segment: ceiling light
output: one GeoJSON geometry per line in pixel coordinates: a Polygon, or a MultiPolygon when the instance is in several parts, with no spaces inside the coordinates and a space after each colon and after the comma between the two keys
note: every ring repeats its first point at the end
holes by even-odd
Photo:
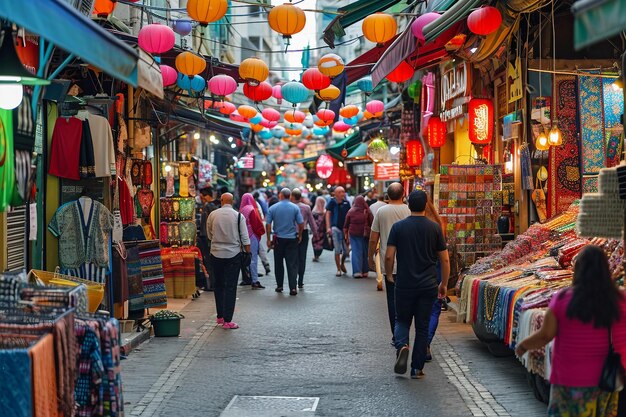
{"type": "Polygon", "coordinates": [[[195,132],[193,136],[194,140],[199,140],[200,138],[200,134],[199,132],[195,132]]]}
{"type": "Polygon", "coordinates": [[[231,135],[229,138],[228,136],[228,141],[231,142],[233,141],[233,137],[231,135]]]}
{"type": "Polygon", "coordinates": [[[550,146],[561,146],[562,144],[562,135],[557,123],[555,122],[552,127],[549,133],[548,138],[548,142],[550,146]]]}
{"type": "Polygon", "coordinates": [[[231,146],[231,148],[234,148],[232,149],[236,148],[237,145],[234,143],[232,143],[231,146]]]}

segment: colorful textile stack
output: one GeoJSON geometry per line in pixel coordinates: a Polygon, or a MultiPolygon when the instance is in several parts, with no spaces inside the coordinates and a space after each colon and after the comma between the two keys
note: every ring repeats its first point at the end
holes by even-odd
{"type": "Polygon", "coordinates": [[[583,195],[580,206],[580,211],[576,225],[578,235],[585,237],[602,237],[618,239],[622,238],[622,233],[624,226],[624,212],[626,209],[626,201],[620,198],[620,189],[618,183],[618,168],[605,168],[600,170],[599,181],[599,193],[595,194],[592,193],[583,195]]]}
{"type": "Polygon", "coordinates": [[[138,244],[140,263],[141,261],[141,271],[143,287],[144,308],[160,307],[167,307],[167,300],[160,249],[159,241],[145,241],[138,244]]]}
{"type": "Polygon", "coordinates": [[[143,317],[145,308],[144,303],[144,296],[143,283],[141,269],[141,261],[139,255],[139,248],[135,245],[126,242],[127,254],[126,264],[127,272],[128,289],[129,311],[129,317],[143,317]]]}
{"type": "Polygon", "coordinates": [[[196,288],[195,283],[196,272],[195,267],[195,261],[198,256],[196,251],[192,248],[187,248],[183,249],[162,249],[161,253],[167,294],[168,297],[181,298],[186,298],[194,293],[196,288]]]}

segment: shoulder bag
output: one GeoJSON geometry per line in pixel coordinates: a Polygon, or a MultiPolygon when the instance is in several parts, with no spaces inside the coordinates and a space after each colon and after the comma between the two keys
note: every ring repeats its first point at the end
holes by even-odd
{"type": "Polygon", "coordinates": [[[244,244],[243,246],[240,228],[241,221],[243,217],[240,212],[239,214],[238,212],[238,222],[237,226],[239,234],[240,248],[240,254],[241,258],[242,268],[246,268],[250,266],[252,258],[252,254],[249,252],[245,251],[244,244]]]}
{"type": "Polygon", "coordinates": [[[604,391],[613,392],[621,391],[624,386],[624,370],[621,363],[621,357],[619,353],[615,352],[612,341],[612,337],[611,326],[608,330],[609,340],[609,352],[605,360],[598,386],[604,391]]]}

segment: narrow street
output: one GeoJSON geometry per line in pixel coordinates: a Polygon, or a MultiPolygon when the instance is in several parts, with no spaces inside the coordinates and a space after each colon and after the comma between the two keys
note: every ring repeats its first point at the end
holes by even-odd
{"type": "Polygon", "coordinates": [[[393,372],[395,352],[390,343],[384,292],[376,292],[375,279],[357,280],[350,277],[336,278],[330,252],[325,252],[320,263],[309,263],[304,288],[296,297],[274,293],[273,273],[260,279],[266,290],[239,289],[235,319],[242,328],[229,332],[215,326],[213,296],[207,292],[185,308],[181,337],[175,339],[155,338],[139,347],[122,363],[127,416],[304,416],[503,416],[526,417],[545,415],[545,406],[534,398],[526,383],[524,371],[514,358],[495,358],[474,338],[470,326],[456,323],[454,312],[443,313],[437,338],[433,347],[435,358],[425,369],[426,379],[413,381],[407,376],[396,376],[393,372]]]}

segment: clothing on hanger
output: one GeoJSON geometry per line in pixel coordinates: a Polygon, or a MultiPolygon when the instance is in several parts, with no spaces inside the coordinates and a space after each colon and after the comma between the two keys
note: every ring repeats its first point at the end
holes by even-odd
{"type": "Polygon", "coordinates": [[[83,123],[80,119],[73,117],[58,117],[54,126],[52,138],[50,162],[48,173],[61,178],[65,178],[73,180],[80,180],[79,167],[83,123]]]}
{"type": "Polygon", "coordinates": [[[87,118],[91,130],[95,159],[95,177],[104,177],[111,176],[112,169],[115,165],[115,151],[113,143],[113,134],[108,119],[104,117],[91,114],[87,114],[87,118]]]}

